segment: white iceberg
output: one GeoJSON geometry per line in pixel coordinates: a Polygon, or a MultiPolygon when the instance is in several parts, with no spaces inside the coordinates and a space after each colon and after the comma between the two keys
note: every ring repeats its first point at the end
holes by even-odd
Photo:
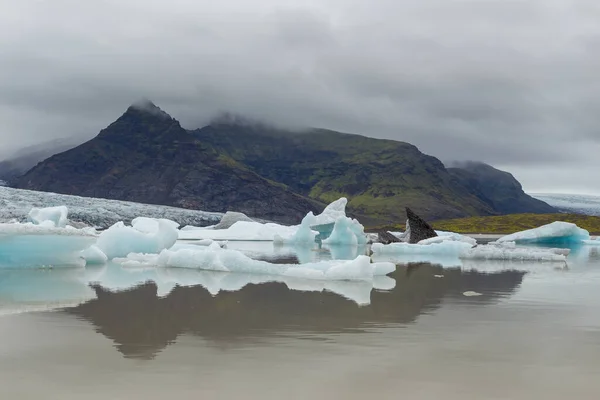
{"type": "Polygon", "coordinates": [[[28,221],[36,225],[39,225],[47,227],[56,228],[62,228],[66,227],[68,220],[68,208],[64,205],[62,206],[43,208],[32,208],[28,215],[28,221]]]}
{"type": "Polygon", "coordinates": [[[561,221],[557,221],[540,227],[519,232],[505,236],[497,240],[498,243],[509,242],[514,242],[518,244],[571,244],[580,243],[590,239],[590,235],[588,231],[579,227],[575,224],[561,221]]]}
{"type": "Polygon", "coordinates": [[[345,209],[348,201],[344,196],[328,205],[321,214],[317,215],[314,220],[313,225],[322,225],[331,224],[335,223],[338,219],[342,217],[346,217],[345,209]]]}
{"type": "Polygon", "coordinates": [[[285,226],[273,223],[268,223],[264,224],[257,222],[240,221],[235,223],[230,228],[216,230],[209,227],[205,228],[198,228],[186,227],[187,229],[179,231],[179,239],[184,240],[200,240],[204,239],[238,241],[274,241],[276,236],[284,238],[293,236],[299,228],[298,226],[285,226]]]}
{"type": "Polygon", "coordinates": [[[460,255],[460,259],[482,260],[525,261],[552,262],[566,262],[566,257],[569,253],[568,249],[533,248],[517,247],[514,242],[508,242],[502,245],[491,244],[478,246],[466,251],[460,255]]]}
{"type": "Polygon", "coordinates": [[[212,245],[204,249],[197,249],[183,248],[176,251],[164,250],[158,255],[132,254],[126,258],[113,260],[123,265],[139,267],[148,266],[173,267],[228,272],[232,272],[294,277],[298,278],[324,280],[360,280],[372,281],[374,276],[389,274],[396,269],[393,263],[371,263],[369,256],[360,256],[350,261],[326,261],[303,264],[276,264],[252,259],[237,250],[222,249],[217,245],[212,245]]]}
{"type": "Polygon", "coordinates": [[[429,244],[393,243],[386,245],[379,243],[374,243],[371,248],[374,254],[383,255],[383,254],[398,255],[409,255],[422,254],[436,256],[452,256],[456,257],[468,250],[472,248],[472,244],[467,242],[459,241],[448,240],[429,244]]]}
{"type": "Polygon", "coordinates": [[[292,236],[284,238],[277,234],[276,234],[273,241],[277,244],[304,245],[314,245],[317,232],[315,232],[310,228],[314,221],[315,217],[313,213],[309,212],[303,219],[300,225],[297,230],[292,236]]]}
{"type": "Polygon", "coordinates": [[[90,247],[97,238],[88,231],[71,228],[52,228],[41,225],[14,223],[10,224],[0,224],[0,267],[8,268],[65,267],[81,266],[85,265],[85,261],[81,255],[82,251],[90,247]]]}
{"type": "Polygon", "coordinates": [[[156,254],[171,247],[176,243],[178,236],[177,224],[172,221],[163,219],[156,220],[151,222],[147,219],[135,219],[132,227],[125,226],[124,222],[119,222],[100,234],[96,243],[97,248],[105,254],[110,259],[117,257],[124,257],[131,253],[152,253],[156,254]]]}
{"type": "Polygon", "coordinates": [[[334,245],[348,245],[352,246],[363,245],[367,244],[367,237],[364,232],[364,227],[356,220],[345,217],[340,217],[336,220],[332,231],[328,238],[322,240],[323,244],[334,245]]]}
{"type": "Polygon", "coordinates": [[[100,265],[104,264],[109,260],[105,253],[101,250],[95,245],[93,245],[81,252],[81,256],[85,259],[86,265],[100,265]]]}

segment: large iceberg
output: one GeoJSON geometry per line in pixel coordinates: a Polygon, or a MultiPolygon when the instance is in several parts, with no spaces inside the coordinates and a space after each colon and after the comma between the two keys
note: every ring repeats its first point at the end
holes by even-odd
{"type": "Polygon", "coordinates": [[[82,266],[86,264],[81,252],[90,247],[97,238],[87,230],[80,230],[73,228],[52,228],[41,225],[13,223],[11,224],[0,224],[0,267],[18,268],[29,267],[43,267],[82,266]]]}
{"type": "Polygon", "coordinates": [[[110,259],[117,257],[125,257],[130,253],[152,253],[156,254],[171,247],[176,243],[178,236],[177,224],[172,221],[163,219],[153,220],[146,218],[139,218],[133,220],[133,227],[126,226],[123,222],[119,222],[101,233],[96,243],[96,247],[106,255],[110,259]]]}
{"type": "Polygon", "coordinates": [[[340,217],[346,217],[346,213],[345,211],[348,201],[345,197],[343,197],[331,203],[326,207],[322,213],[316,216],[313,222],[313,225],[321,225],[332,224],[336,222],[340,217]]]}
{"type": "Polygon", "coordinates": [[[505,236],[497,240],[498,243],[509,242],[514,242],[518,244],[544,244],[553,245],[582,243],[582,242],[590,239],[590,235],[588,231],[579,227],[575,224],[561,221],[557,221],[552,223],[536,228],[519,232],[505,236]]]}

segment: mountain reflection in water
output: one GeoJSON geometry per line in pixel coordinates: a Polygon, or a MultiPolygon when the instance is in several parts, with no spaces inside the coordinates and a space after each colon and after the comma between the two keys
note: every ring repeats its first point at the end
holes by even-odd
{"type": "Polygon", "coordinates": [[[111,339],[117,349],[124,357],[149,360],[184,334],[193,335],[212,342],[218,346],[227,346],[291,332],[311,334],[320,334],[361,332],[374,327],[409,324],[415,322],[420,315],[432,312],[441,307],[444,301],[459,301],[482,306],[495,302],[514,293],[523,280],[524,272],[509,271],[487,274],[442,268],[423,263],[400,268],[391,276],[396,282],[396,287],[389,291],[372,290],[370,306],[361,306],[334,293],[290,290],[283,283],[250,284],[237,291],[220,293],[214,297],[201,286],[183,287],[177,286],[165,297],[158,297],[156,283],[150,282],[119,292],[112,292],[98,285],[93,285],[97,298],[72,308],[64,309],[63,312],[89,322],[95,327],[97,332],[111,339]],[[483,295],[475,297],[463,297],[464,291],[475,291],[483,295]]]}

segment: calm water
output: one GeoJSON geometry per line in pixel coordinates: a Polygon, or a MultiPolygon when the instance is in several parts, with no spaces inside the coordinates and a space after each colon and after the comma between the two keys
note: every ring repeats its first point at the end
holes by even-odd
{"type": "MultiPolygon", "coordinates": [[[[600,259],[596,250],[583,247],[570,256],[568,270],[557,264],[457,264],[451,260],[436,260],[445,267],[413,260],[375,288],[342,283],[325,285],[303,282],[260,283],[251,277],[189,271],[124,270],[116,265],[86,270],[0,271],[0,399],[235,399],[239,398],[276,399],[368,399],[599,399],[600,393],[600,259]],[[361,306],[356,303],[366,292],[371,304],[361,306]],[[473,297],[464,296],[467,291],[482,293],[473,297]]],[[[297,254],[291,249],[272,249],[272,245],[240,243],[244,250],[266,258],[332,258],[330,251],[297,254]]]]}

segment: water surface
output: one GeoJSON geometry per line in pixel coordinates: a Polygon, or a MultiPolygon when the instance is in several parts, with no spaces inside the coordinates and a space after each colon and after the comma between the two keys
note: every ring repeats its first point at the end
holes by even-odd
{"type": "MultiPolygon", "coordinates": [[[[420,262],[401,265],[391,277],[396,285],[387,290],[371,289],[369,305],[361,306],[344,294],[362,288],[343,287],[336,292],[319,286],[290,287],[285,283],[251,283],[247,277],[226,277],[202,274],[174,275],[170,288],[155,270],[123,271],[113,266],[86,270],[0,271],[0,309],[6,310],[0,320],[0,399],[162,399],[166,398],[349,399],[379,398],[384,399],[597,399],[600,392],[600,263],[596,249],[580,248],[570,256],[568,268],[551,264],[520,264],[509,267],[492,263],[441,266],[420,262]],[[237,280],[237,287],[223,285],[224,278],[237,280]],[[465,297],[467,291],[478,292],[481,296],[465,297]]],[[[255,253],[268,253],[265,249],[255,248],[255,253]]]]}

